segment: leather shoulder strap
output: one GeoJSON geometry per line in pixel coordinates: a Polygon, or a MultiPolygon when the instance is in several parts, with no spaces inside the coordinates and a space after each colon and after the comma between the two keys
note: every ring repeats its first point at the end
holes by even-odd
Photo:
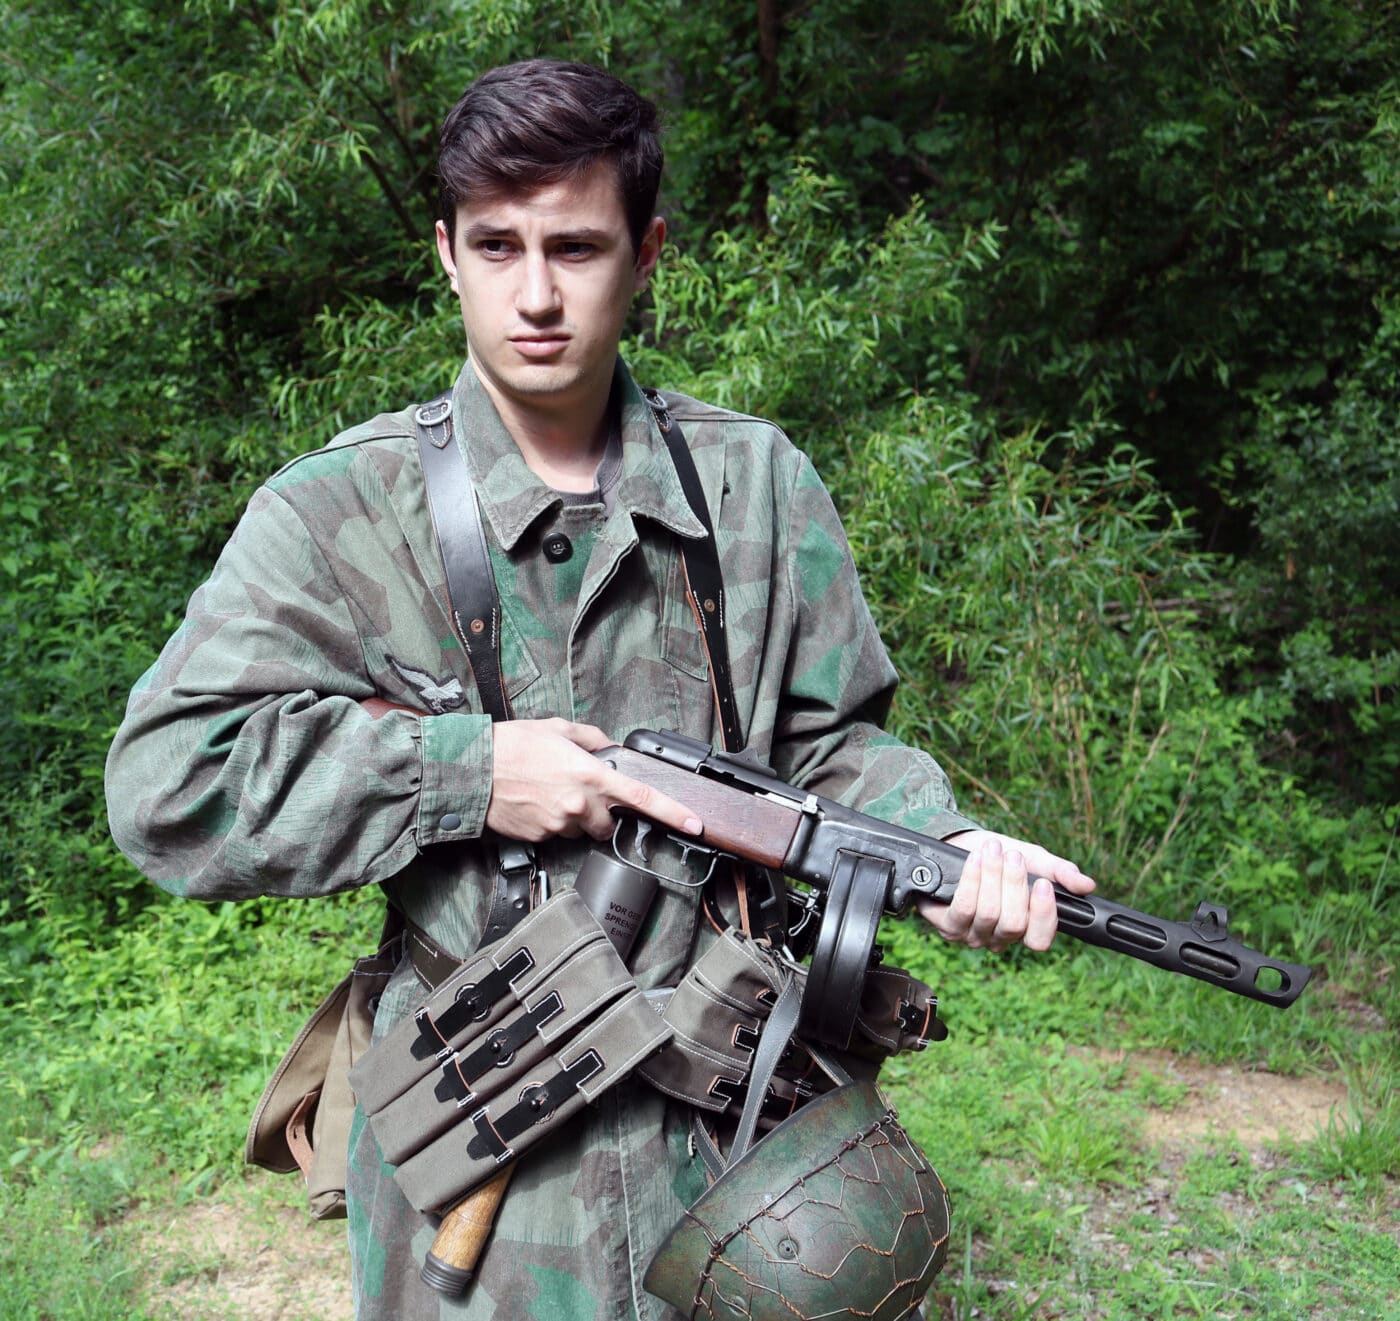
{"type": "MultiPolygon", "coordinates": [[[[501,612],[477,497],[465,460],[454,440],[450,392],[419,407],[415,414],[418,443],[432,523],[444,565],[453,627],[466,653],[485,711],[497,722],[512,718],[500,662],[501,612]]],[[[483,943],[506,934],[530,909],[532,898],[547,885],[529,844],[500,838],[497,842],[498,865],[493,895],[483,926],[483,943]]]]}
{"type": "Polygon", "coordinates": [[[708,658],[714,696],[725,746],[728,751],[741,751],[745,743],[734,694],[725,633],[725,598],[716,538],[698,472],[681,428],[660,393],[646,388],[642,392],[653,411],[670,453],[689,506],[707,533],[702,543],[681,540],[681,552],[687,584],[687,594],[696,616],[708,658]]]}
{"type": "Polygon", "coordinates": [[[501,612],[476,494],[463,456],[454,442],[451,393],[446,393],[416,409],[417,438],[434,531],[444,562],[452,623],[468,658],[485,710],[496,721],[508,720],[511,714],[502,676],[500,657],[501,612]]]}

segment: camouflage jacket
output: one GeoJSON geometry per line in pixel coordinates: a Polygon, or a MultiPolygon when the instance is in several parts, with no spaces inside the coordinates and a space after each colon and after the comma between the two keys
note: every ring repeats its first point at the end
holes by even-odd
{"type": "MultiPolygon", "coordinates": [[[[377,882],[439,944],[462,955],[475,949],[492,887],[494,854],[479,841],[491,790],[492,730],[449,622],[443,570],[432,531],[410,409],[380,416],[287,465],[258,490],[181,626],[136,686],[107,763],[108,804],[113,837],[139,868],[168,891],[205,899],[321,894],[377,882]],[[374,696],[432,712],[371,719],[359,703],[374,696]]],[[[683,592],[679,539],[701,537],[650,407],[618,363],[623,468],[614,507],[566,505],[529,470],[468,365],[454,388],[455,429],[477,487],[502,605],[502,671],[516,718],[561,716],[598,725],[619,740],[635,727],[669,728],[718,742],[704,647],[683,592]],[[566,535],[572,554],[545,556],[546,537],[566,535]]],[[[747,743],[785,779],[941,837],[966,826],[934,761],[879,730],[897,681],[864,601],[836,511],[810,463],[773,424],[670,395],[703,483],[722,559],[733,684],[747,743]]],[[[521,1163],[471,1292],[442,1316],[662,1317],[668,1313],[639,1284],[653,1249],[704,1184],[698,1164],[686,1155],[683,1122],[640,1083],[616,1088],[568,1137],[521,1163]]],[[[433,1233],[395,1193],[366,1126],[352,1137],[351,1221],[358,1317],[439,1316],[407,1253],[422,1255],[433,1233]]],[[[701,921],[693,891],[663,891],[631,964],[644,987],[675,984],[692,955],[701,921]]],[[[410,1009],[420,990],[410,968],[400,968],[380,1005],[377,1035],[410,1009]]],[[[562,839],[539,850],[555,887],[571,884],[584,850],[562,839]]]]}

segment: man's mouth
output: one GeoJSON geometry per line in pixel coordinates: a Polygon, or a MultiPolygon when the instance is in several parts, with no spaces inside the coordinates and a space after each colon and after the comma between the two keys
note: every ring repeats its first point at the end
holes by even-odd
{"type": "Polygon", "coordinates": [[[512,337],[510,342],[517,352],[528,358],[547,358],[559,353],[569,344],[568,335],[558,335],[547,335],[512,337]]]}

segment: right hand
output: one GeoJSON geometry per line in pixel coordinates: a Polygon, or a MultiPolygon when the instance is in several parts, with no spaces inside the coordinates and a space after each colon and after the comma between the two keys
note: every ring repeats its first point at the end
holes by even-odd
{"type": "Polygon", "coordinates": [[[611,808],[620,807],[687,835],[699,835],[703,826],[697,814],[649,786],[616,771],[591,754],[617,742],[595,726],[553,718],[542,720],[509,720],[493,725],[493,783],[485,825],[504,837],[533,842],[556,836],[575,838],[584,834],[600,841],[611,837],[615,822],[611,808]]]}

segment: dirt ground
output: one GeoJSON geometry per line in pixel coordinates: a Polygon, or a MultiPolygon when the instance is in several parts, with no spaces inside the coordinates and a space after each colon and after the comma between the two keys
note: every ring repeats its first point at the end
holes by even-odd
{"type": "Polygon", "coordinates": [[[344,1221],[316,1223],[293,1198],[300,1188],[289,1175],[272,1191],[247,1184],[222,1192],[220,1202],[182,1207],[165,1225],[153,1226],[146,1236],[144,1258],[149,1264],[145,1293],[150,1311],[174,1321],[351,1321],[353,1314],[344,1221]]]}
{"type": "MultiPolygon", "coordinates": [[[[313,1223],[298,1202],[296,1180],[266,1177],[222,1193],[220,1202],[184,1208],[166,1224],[152,1226],[146,1238],[147,1298],[154,1311],[175,1321],[345,1321],[352,1319],[344,1222],[313,1223]]],[[[1148,1053],[1131,1061],[1132,1070],[1149,1073],[1186,1094],[1171,1109],[1144,1111],[1144,1139],[1162,1148],[1165,1159],[1209,1139],[1232,1139],[1253,1150],[1287,1137],[1310,1138],[1326,1127],[1333,1112],[1346,1116],[1346,1089],[1339,1080],[1315,1077],[1294,1078],[1200,1063],[1162,1053],[1148,1053]]]]}
{"type": "Polygon", "coordinates": [[[1287,1077],[1262,1071],[1199,1063],[1163,1052],[1144,1052],[1127,1062],[1134,1075],[1149,1074],[1174,1087],[1186,1087],[1186,1096],[1171,1109],[1147,1109],[1143,1116],[1143,1138],[1165,1149],[1195,1145],[1203,1138],[1234,1139],[1249,1149],[1286,1138],[1308,1139],[1325,1130],[1334,1111],[1344,1119],[1347,1112],[1347,1091],[1340,1079],[1321,1077],[1287,1077]]]}

